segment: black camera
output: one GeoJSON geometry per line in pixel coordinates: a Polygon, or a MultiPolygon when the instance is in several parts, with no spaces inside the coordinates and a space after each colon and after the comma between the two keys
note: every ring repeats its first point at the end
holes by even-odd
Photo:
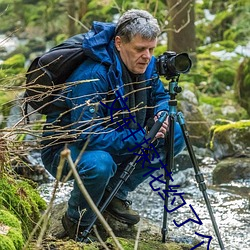
{"type": "Polygon", "coordinates": [[[165,76],[168,80],[178,76],[182,73],[187,73],[190,69],[192,65],[192,61],[187,53],[184,53],[176,54],[176,52],[170,51],[166,52],[165,52],[157,58],[156,65],[157,73],[160,75],[165,76]]]}

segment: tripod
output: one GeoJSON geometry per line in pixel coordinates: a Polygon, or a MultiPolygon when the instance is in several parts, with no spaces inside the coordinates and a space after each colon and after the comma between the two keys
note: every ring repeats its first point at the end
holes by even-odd
{"type": "MultiPolygon", "coordinates": [[[[194,168],[196,181],[197,181],[199,188],[203,195],[213,226],[216,235],[220,246],[221,250],[225,249],[222,241],[218,227],[216,222],[206,190],[206,186],[203,175],[200,170],[191,144],[183,115],[181,112],[177,112],[177,104],[176,95],[182,91],[181,87],[178,86],[178,82],[179,76],[175,79],[173,78],[169,83],[169,92],[170,96],[169,105],[169,112],[168,116],[169,120],[169,130],[167,139],[168,151],[166,158],[167,164],[167,170],[171,171],[173,169],[174,161],[174,125],[176,116],[181,128],[184,138],[189,155],[194,168]]],[[[164,243],[166,242],[167,224],[167,212],[164,208],[163,222],[162,233],[162,242],[164,243]]],[[[169,183],[169,177],[167,176],[165,170],[165,175],[166,183],[165,188],[168,189],[169,183]]],[[[166,194],[164,205],[167,209],[168,205],[168,197],[166,194]]]]}

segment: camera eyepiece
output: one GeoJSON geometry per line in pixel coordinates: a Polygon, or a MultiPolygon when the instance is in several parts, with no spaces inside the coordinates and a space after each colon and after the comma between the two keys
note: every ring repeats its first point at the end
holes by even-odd
{"type": "Polygon", "coordinates": [[[190,69],[192,65],[192,61],[187,53],[184,53],[176,54],[176,52],[170,51],[166,52],[165,52],[157,58],[156,63],[156,65],[157,73],[166,77],[166,79],[170,79],[174,77],[178,76],[182,73],[187,73],[190,69]]]}

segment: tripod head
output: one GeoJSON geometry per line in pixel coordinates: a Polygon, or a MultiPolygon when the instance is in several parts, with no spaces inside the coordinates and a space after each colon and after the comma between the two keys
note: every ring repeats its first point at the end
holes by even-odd
{"type": "Polygon", "coordinates": [[[182,89],[179,85],[178,87],[179,76],[175,77],[177,78],[172,78],[170,82],[169,83],[169,91],[168,89],[170,96],[170,100],[171,100],[175,99],[176,95],[182,91],[182,89]]]}

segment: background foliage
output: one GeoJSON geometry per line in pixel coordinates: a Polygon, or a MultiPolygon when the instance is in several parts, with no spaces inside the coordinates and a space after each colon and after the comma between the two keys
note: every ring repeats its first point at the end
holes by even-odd
{"type": "MultiPolygon", "coordinates": [[[[250,2],[246,0],[235,1],[231,0],[224,1],[220,0],[189,0],[185,1],[141,0],[136,1],[106,0],[35,0],[0,0],[1,26],[0,34],[5,34],[10,41],[14,37],[21,41],[12,53],[5,53],[4,44],[9,41],[0,41],[0,57],[2,61],[0,75],[0,85],[5,86],[22,86],[25,81],[25,72],[30,62],[36,56],[40,54],[69,37],[80,32],[86,32],[91,26],[93,20],[115,22],[121,13],[132,8],[145,9],[152,13],[159,21],[162,32],[155,53],[156,57],[167,50],[173,50],[177,52],[188,52],[193,60],[193,67],[189,74],[181,77],[181,81],[188,81],[195,84],[204,97],[204,93],[210,97],[221,97],[222,94],[226,94],[227,98],[240,104],[247,110],[249,117],[250,111],[244,99],[249,90],[249,71],[245,70],[243,75],[242,68],[248,68],[250,53],[243,53],[247,45],[249,51],[249,43],[250,31],[249,27],[250,19],[250,2]],[[234,95],[230,94],[232,90],[236,90],[234,95]],[[238,67],[244,60],[244,65],[238,67]],[[238,95],[242,92],[246,95],[238,95]]],[[[242,115],[235,119],[246,118],[242,111],[242,115]]],[[[207,97],[199,100],[210,100],[207,97]]],[[[206,103],[211,104],[212,100],[206,103]]]]}

